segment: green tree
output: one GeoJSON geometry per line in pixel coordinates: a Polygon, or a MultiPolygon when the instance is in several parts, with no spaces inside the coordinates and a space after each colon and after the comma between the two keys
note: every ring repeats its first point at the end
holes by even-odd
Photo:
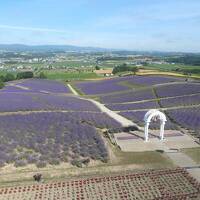
{"type": "Polygon", "coordinates": [[[2,74],[0,77],[0,81],[5,82],[5,78],[2,74]]]}
{"type": "Polygon", "coordinates": [[[135,73],[134,74],[138,71],[138,68],[135,66],[129,66],[125,63],[120,65],[119,65],[114,68],[113,70],[113,74],[115,74],[121,72],[131,71],[135,73]]]}
{"type": "Polygon", "coordinates": [[[96,70],[100,70],[100,68],[97,64],[95,67],[96,70]]]}
{"type": "Polygon", "coordinates": [[[134,74],[135,75],[138,70],[138,68],[137,67],[133,67],[132,70],[132,71],[134,74]]]}
{"type": "Polygon", "coordinates": [[[24,79],[29,78],[33,78],[33,72],[29,71],[25,71],[27,72],[21,72],[17,73],[17,79],[24,79]]]}
{"type": "Polygon", "coordinates": [[[15,78],[14,74],[10,73],[7,73],[4,78],[5,78],[4,81],[6,82],[15,80],[15,78]]]}
{"type": "Polygon", "coordinates": [[[4,87],[4,85],[3,81],[0,80],[0,89],[4,87]]]}

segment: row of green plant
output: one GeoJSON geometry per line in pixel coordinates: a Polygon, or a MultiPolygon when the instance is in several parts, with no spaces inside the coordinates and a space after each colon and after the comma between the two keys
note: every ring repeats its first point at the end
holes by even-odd
{"type": "MultiPolygon", "coordinates": [[[[4,87],[4,83],[10,81],[12,81],[22,79],[32,78],[34,77],[34,73],[30,71],[26,71],[22,72],[19,72],[16,74],[8,72],[4,74],[0,75],[0,89],[4,87]]],[[[39,78],[46,78],[45,74],[42,72],[36,77],[39,78]]]]}

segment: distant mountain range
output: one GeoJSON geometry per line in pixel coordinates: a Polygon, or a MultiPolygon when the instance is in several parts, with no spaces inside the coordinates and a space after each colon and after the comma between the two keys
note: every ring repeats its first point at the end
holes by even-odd
{"type": "Polygon", "coordinates": [[[67,51],[84,52],[99,52],[108,51],[108,49],[101,48],[95,47],[84,47],[69,45],[32,45],[14,44],[0,44],[0,50],[4,51],[19,52],[28,52],[26,51],[33,52],[50,52],[63,51],[63,52],[67,51]]]}
{"type": "Polygon", "coordinates": [[[113,49],[94,47],[85,47],[70,45],[33,45],[15,44],[0,44],[0,51],[17,52],[26,52],[43,53],[52,52],[50,53],[59,52],[81,52],[85,53],[94,52],[112,52],[116,54],[125,55],[133,55],[133,54],[137,55],[156,56],[169,56],[176,55],[181,56],[179,55],[195,54],[200,55],[200,53],[174,52],[151,51],[137,51],[127,50],[113,49]]]}

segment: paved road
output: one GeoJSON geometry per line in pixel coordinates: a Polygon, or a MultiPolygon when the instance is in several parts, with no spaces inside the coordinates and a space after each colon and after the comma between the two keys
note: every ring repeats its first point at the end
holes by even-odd
{"type": "Polygon", "coordinates": [[[174,163],[175,164],[181,167],[186,168],[187,171],[195,178],[200,182],[200,165],[198,164],[194,161],[188,156],[185,154],[181,152],[171,152],[173,153],[168,152],[166,153],[167,155],[174,163]]]}

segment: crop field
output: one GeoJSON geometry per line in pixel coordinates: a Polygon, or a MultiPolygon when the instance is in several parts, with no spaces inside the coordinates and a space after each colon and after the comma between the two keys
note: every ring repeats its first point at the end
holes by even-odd
{"type": "Polygon", "coordinates": [[[200,130],[200,107],[197,107],[193,108],[184,108],[173,110],[171,110],[167,111],[168,115],[176,122],[183,127],[187,128],[188,129],[192,129],[198,131],[200,130]]]}
{"type": "Polygon", "coordinates": [[[110,93],[128,90],[133,88],[136,86],[134,85],[141,86],[146,86],[160,84],[172,82],[181,82],[184,80],[180,78],[169,77],[155,76],[149,76],[145,77],[141,76],[128,76],[126,77],[116,78],[107,80],[90,82],[84,82],[76,84],[76,87],[84,93],[84,94],[89,95],[96,95],[110,93]],[[126,85],[121,84],[123,83],[126,83],[126,85]]]}
{"type": "MultiPolygon", "coordinates": [[[[147,111],[120,111],[120,114],[125,117],[133,121],[139,125],[143,127],[144,127],[144,115],[145,115],[147,111]]],[[[167,118],[167,122],[165,126],[165,129],[170,130],[176,130],[177,128],[177,126],[172,122],[171,121],[169,118],[167,118]]],[[[158,129],[160,128],[160,124],[157,122],[151,122],[150,125],[150,129],[158,129]]]]}
{"type": "MultiPolygon", "coordinates": [[[[42,79],[31,79],[8,82],[4,88],[0,90],[0,164],[1,174],[0,184],[11,185],[17,180],[23,179],[19,176],[29,173],[22,181],[27,181],[27,186],[20,186],[0,188],[0,199],[45,199],[100,199],[152,199],[173,200],[192,199],[196,200],[199,198],[200,186],[183,168],[159,169],[165,167],[174,167],[174,163],[164,154],[152,150],[148,152],[123,152],[116,146],[111,144],[106,134],[113,132],[127,134],[127,137],[136,137],[128,134],[127,127],[122,127],[122,123],[108,113],[87,98],[96,98],[103,106],[120,115],[142,127],[144,126],[143,118],[148,109],[159,109],[166,113],[167,119],[165,129],[175,135],[182,129],[185,131],[199,133],[200,127],[200,83],[196,81],[185,81],[180,78],[156,76],[128,76],[96,81],[73,82],[74,89],[80,92],[83,96],[77,96],[73,94],[69,87],[60,82],[42,79]],[[32,175],[41,171],[47,179],[42,183],[33,184],[32,175]],[[160,170],[149,170],[136,173],[131,170],[147,169],[151,166],[160,170]],[[10,177],[15,173],[19,173],[14,178],[10,177]],[[48,181],[56,177],[57,181],[48,181]],[[79,175],[84,178],[74,178],[79,175]],[[53,170],[55,174],[50,175],[53,170]],[[94,176],[94,172],[99,175],[94,176]],[[67,180],[65,178],[70,175],[67,180]]],[[[153,121],[150,125],[151,131],[158,129],[160,124],[153,121]]]]}
{"type": "Polygon", "coordinates": [[[44,72],[48,79],[57,80],[78,80],[91,79],[98,78],[97,74],[93,72],[65,72],[57,70],[51,71],[49,71],[45,70],[44,72]]]}
{"type": "Polygon", "coordinates": [[[76,179],[70,181],[54,182],[50,182],[45,184],[33,185],[10,187],[0,189],[0,199],[11,199],[15,200],[19,199],[24,200],[28,199],[33,200],[43,200],[50,199],[48,200],[58,199],[91,200],[95,199],[98,200],[104,199],[107,200],[117,199],[124,200],[126,199],[139,200],[155,199],[160,200],[185,200],[189,199],[194,200],[198,200],[199,196],[200,189],[200,185],[192,178],[189,175],[186,171],[180,168],[175,169],[161,170],[151,170],[144,172],[120,174],[105,176],[76,179]]]}
{"type": "Polygon", "coordinates": [[[51,94],[50,96],[49,94],[24,92],[11,92],[1,93],[0,91],[0,111],[2,112],[25,111],[48,110],[56,110],[77,111],[82,111],[99,112],[99,109],[88,101],[76,98],[71,96],[61,95],[51,94]]]}
{"type": "Polygon", "coordinates": [[[1,137],[0,148],[0,166],[2,167],[11,164],[16,167],[25,166],[29,164],[34,164],[38,167],[44,167],[47,165],[58,165],[61,163],[69,163],[80,166],[89,164],[90,160],[100,160],[105,163],[108,158],[108,152],[101,135],[99,134],[98,129],[121,127],[119,123],[100,111],[94,104],[86,100],[75,97],[70,94],[70,90],[60,83],[55,81],[30,79],[29,80],[10,82],[4,89],[0,90],[0,133],[1,137]]]}
{"type": "MultiPolygon", "coordinates": [[[[199,132],[199,117],[198,107],[200,104],[200,83],[195,80],[185,81],[185,79],[175,77],[163,76],[154,76],[131,76],[111,79],[106,81],[86,82],[77,84],[76,87],[80,89],[84,93],[88,95],[97,95],[101,103],[105,104],[105,106],[114,111],[131,120],[141,126],[144,126],[143,118],[146,112],[150,109],[160,109],[164,111],[168,116],[168,120],[166,124],[166,128],[174,130],[178,128],[178,126],[195,131],[195,132],[199,132]]],[[[150,128],[154,129],[160,126],[151,124],[150,128]]]]}

